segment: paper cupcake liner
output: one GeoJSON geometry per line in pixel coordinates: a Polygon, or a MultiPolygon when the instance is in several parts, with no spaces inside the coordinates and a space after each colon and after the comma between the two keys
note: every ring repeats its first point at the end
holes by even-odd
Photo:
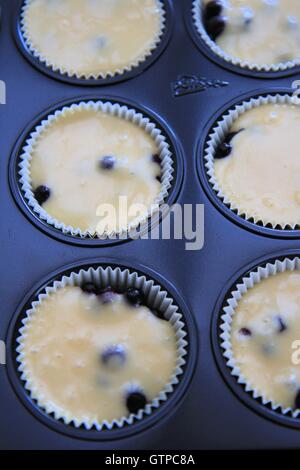
{"type": "Polygon", "coordinates": [[[221,47],[218,46],[216,42],[212,40],[206,31],[202,21],[202,0],[193,0],[192,9],[192,15],[195,27],[197,31],[201,38],[208,47],[218,56],[222,59],[236,66],[254,71],[267,72],[278,72],[288,70],[292,68],[300,65],[300,58],[297,58],[292,61],[283,62],[271,64],[261,64],[253,63],[249,61],[240,59],[239,57],[232,56],[224,51],[221,47]]]}
{"type": "Polygon", "coordinates": [[[66,75],[70,78],[74,77],[85,80],[92,79],[101,79],[112,78],[117,75],[121,75],[127,72],[129,72],[141,65],[147,58],[151,56],[161,41],[166,27],[166,13],[163,2],[162,0],[156,0],[157,4],[160,9],[160,28],[153,40],[153,42],[143,54],[134,61],[126,66],[115,70],[108,70],[105,72],[101,72],[98,74],[81,74],[74,70],[70,70],[52,63],[49,59],[40,53],[30,40],[30,34],[26,24],[25,15],[28,8],[32,0],[24,0],[24,3],[20,13],[20,25],[22,36],[28,49],[35,58],[36,58],[48,68],[54,72],[58,72],[62,75],[66,75]]]}
{"type": "Polygon", "coordinates": [[[262,391],[252,386],[242,374],[233,355],[231,340],[231,330],[232,318],[235,314],[235,310],[240,300],[245,293],[263,280],[269,277],[285,271],[291,271],[300,270],[300,258],[296,257],[292,259],[286,258],[282,260],[278,259],[271,263],[267,263],[264,267],[260,266],[249,274],[242,278],[241,282],[237,284],[227,299],[226,304],[222,311],[220,327],[222,331],[219,337],[221,346],[223,350],[223,357],[225,358],[227,367],[230,369],[231,374],[239,384],[243,386],[244,390],[252,396],[255,400],[259,400],[262,404],[284,415],[296,418],[300,415],[300,409],[295,410],[290,407],[284,407],[279,403],[275,402],[262,393],[262,391]]]}
{"type": "MultiPolygon", "coordinates": [[[[77,273],[73,272],[68,276],[64,276],[59,280],[55,281],[47,287],[32,304],[22,321],[22,326],[19,330],[17,353],[18,370],[26,390],[39,407],[49,415],[53,414],[56,420],[61,420],[67,425],[73,424],[76,428],[83,427],[88,430],[95,428],[99,431],[106,429],[121,428],[125,425],[130,425],[137,421],[140,421],[162,405],[169,397],[180,380],[186,362],[185,358],[188,344],[186,337],[185,325],[183,317],[174,301],[162,287],[144,276],[126,269],[108,267],[104,268],[100,266],[96,269],[92,268],[81,270],[77,273]],[[37,306],[59,289],[66,286],[78,286],[84,282],[94,282],[97,286],[102,288],[108,286],[123,291],[130,287],[137,288],[143,292],[147,300],[147,306],[151,309],[161,312],[172,325],[177,339],[177,359],[174,373],[164,388],[154,400],[136,414],[132,414],[112,421],[87,421],[66,417],[63,411],[52,402],[44,403],[39,391],[33,385],[30,373],[26,368],[26,356],[24,352],[23,342],[30,325],[31,316],[35,315],[37,306]]],[[[126,385],[127,389],[135,385],[131,382],[126,385]]]]}
{"type": "Polygon", "coordinates": [[[169,145],[165,137],[162,133],[149,118],[144,116],[140,113],[123,105],[116,103],[97,101],[98,102],[90,101],[69,105],[64,107],[47,116],[31,133],[23,147],[18,168],[19,182],[24,196],[29,206],[40,219],[63,233],[83,238],[97,238],[104,239],[127,238],[132,233],[147,226],[150,217],[158,217],[160,207],[165,201],[169,193],[173,179],[174,170],[172,156],[169,145]],[[67,225],[49,215],[38,203],[33,194],[32,182],[30,172],[30,166],[35,145],[38,140],[47,129],[57,120],[68,113],[81,112],[79,111],[92,110],[101,111],[121,118],[136,125],[148,133],[155,143],[158,149],[161,161],[161,190],[158,196],[154,199],[152,204],[145,216],[136,218],[126,227],[122,227],[119,232],[112,231],[101,234],[89,230],[83,231],[80,228],[67,225]]]}
{"type": "Polygon", "coordinates": [[[218,197],[229,209],[240,217],[257,225],[278,230],[293,230],[298,229],[300,221],[290,224],[283,221],[273,220],[265,220],[258,214],[248,212],[229,199],[220,186],[215,175],[214,166],[214,156],[218,147],[224,140],[234,122],[244,113],[254,108],[267,104],[289,104],[300,105],[300,101],[299,97],[286,94],[276,94],[272,95],[261,96],[245,101],[226,112],[217,123],[209,135],[204,154],[205,170],[210,184],[218,197]]]}

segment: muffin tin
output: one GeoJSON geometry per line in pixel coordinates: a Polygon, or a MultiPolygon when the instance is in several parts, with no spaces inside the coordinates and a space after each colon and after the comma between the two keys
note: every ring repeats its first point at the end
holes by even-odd
{"type": "Polygon", "coordinates": [[[253,400],[231,376],[220,352],[219,325],[220,312],[230,288],[246,272],[275,257],[300,255],[299,230],[282,231],[258,226],[237,216],[218,199],[208,182],[203,163],[203,155],[209,131],[224,111],[247,98],[263,94],[293,91],[292,84],[298,78],[299,68],[282,72],[268,73],[248,71],[224,62],[213,54],[201,40],[192,22],[192,0],[166,0],[167,20],[163,39],[157,50],[142,64],[131,73],[111,79],[93,81],[70,79],[49,71],[32,57],[21,40],[18,17],[22,2],[15,0],[0,0],[2,11],[0,38],[0,77],[7,85],[7,105],[0,105],[1,137],[0,141],[1,261],[2,271],[0,289],[2,304],[0,319],[0,338],[7,341],[7,366],[0,366],[1,401],[0,406],[0,447],[4,449],[104,449],[108,450],[161,449],[232,449],[299,448],[299,420],[282,416],[253,400]],[[20,321],[33,298],[52,280],[70,271],[99,264],[126,267],[153,279],[165,289],[180,307],[188,332],[188,356],[182,379],[168,400],[152,415],[120,430],[86,431],[65,425],[42,413],[28,397],[16,369],[15,339],[20,321]],[[17,183],[16,166],[21,146],[32,128],[48,112],[69,102],[84,99],[97,99],[123,102],[151,117],[167,136],[175,155],[176,176],[169,202],[184,204],[205,204],[204,247],[198,251],[185,251],[186,240],[81,240],[58,233],[38,220],[27,208],[17,183]]]}
{"type": "MultiPolygon", "coordinates": [[[[50,115],[52,115],[66,107],[79,103],[97,102],[100,98],[88,96],[84,96],[74,99],[64,101],[46,110],[32,123],[22,133],[15,146],[10,162],[9,177],[11,189],[15,199],[21,209],[24,213],[35,225],[56,238],[73,244],[98,246],[117,243],[131,240],[129,234],[111,238],[89,237],[82,237],[64,232],[43,220],[30,206],[23,190],[20,175],[20,168],[21,156],[27,141],[36,127],[50,115]]],[[[168,192],[164,199],[164,203],[170,205],[175,202],[182,183],[183,171],[183,164],[182,151],[180,146],[172,132],[164,122],[159,117],[152,114],[150,110],[144,108],[132,102],[123,101],[109,96],[103,96],[100,100],[104,103],[116,103],[138,112],[150,120],[161,133],[172,156],[172,178],[168,192]]],[[[150,221],[147,228],[147,224],[143,224],[139,230],[142,235],[150,229],[150,221]]]]}
{"type": "Polygon", "coordinates": [[[239,105],[247,103],[252,99],[259,97],[273,97],[279,100],[280,97],[293,96],[293,92],[289,89],[278,89],[274,88],[267,92],[263,92],[251,93],[240,96],[239,99],[230,103],[214,116],[205,130],[203,138],[199,142],[197,162],[198,172],[202,185],[211,201],[227,216],[233,221],[259,233],[273,237],[286,238],[299,238],[300,234],[299,225],[297,225],[293,228],[287,225],[283,228],[278,223],[275,227],[270,223],[264,223],[260,220],[254,221],[253,217],[246,217],[245,214],[238,214],[238,209],[231,209],[229,203],[225,203],[214,188],[212,183],[208,174],[207,161],[206,157],[209,142],[213,140],[209,137],[218,125],[221,119],[227,115],[229,111],[234,109],[239,105]]]}
{"type": "MultiPolygon", "coordinates": [[[[7,365],[9,378],[16,393],[30,412],[47,425],[60,432],[78,438],[92,440],[110,440],[130,435],[139,431],[160,419],[174,407],[179,401],[189,383],[195,362],[197,347],[190,348],[190,344],[197,344],[195,324],[184,302],[166,281],[156,276],[151,271],[136,264],[131,264],[122,265],[118,260],[101,258],[73,264],[55,272],[34,287],[17,310],[15,317],[11,322],[7,338],[7,343],[12,353],[8,357],[7,365]],[[141,419],[131,418],[135,424],[113,425],[110,430],[106,424],[101,431],[95,430],[95,426],[88,430],[83,426],[76,427],[73,423],[66,425],[62,419],[56,420],[53,413],[48,414],[39,407],[36,400],[32,398],[30,392],[24,390],[24,380],[19,369],[20,363],[17,359],[18,338],[23,325],[22,321],[26,316],[26,312],[38,298],[40,294],[44,294],[47,286],[52,286],[55,281],[61,281],[63,276],[68,277],[81,271],[86,271],[90,268],[98,269],[99,264],[103,269],[110,267],[114,270],[119,267],[123,272],[129,270],[130,274],[146,277],[146,281],[152,281],[155,285],[163,286],[182,318],[178,320],[183,324],[178,330],[182,339],[182,344],[180,348],[182,356],[178,362],[182,365],[177,368],[177,375],[172,378],[174,385],[168,385],[167,401],[162,400],[160,407],[152,406],[152,410],[141,419]]],[[[151,297],[149,286],[147,297],[151,297]]],[[[129,277],[124,273],[124,279],[129,277]]]]}
{"type": "MultiPolygon", "coordinates": [[[[224,338],[224,327],[225,321],[220,317],[224,316],[224,310],[228,305],[229,299],[232,299],[232,292],[237,290],[237,285],[243,285],[243,278],[248,278],[249,275],[257,272],[258,267],[263,269],[266,268],[271,270],[276,265],[283,263],[288,263],[292,264],[294,260],[298,260],[298,254],[295,252],[288,251],[278,253],[277,256],[270,257],[266,256],[249,265],[241,271],[234,279],[230,280],[220,296],[216,304],[212,325],[212,342],[217,363],[223,376],[236,395],[246,404],[259,413],[267,416],[275,422],[288,425],[295,428],[300,429],[300,419],[294,417],[295,412],[284,410],[279,407],[272,405],[271,401],[265,402],[263,398],[259,396],[254,397],[255,393],[253,390],[246,392],[247,386],[233,376],[232,369],[227,364],[227,360],[224,354],[224,338]]],[[[280,268],[277,272],[282,272],[280,268]]],[[[291,269],[289,272],[293,272],[291,269]]]]}

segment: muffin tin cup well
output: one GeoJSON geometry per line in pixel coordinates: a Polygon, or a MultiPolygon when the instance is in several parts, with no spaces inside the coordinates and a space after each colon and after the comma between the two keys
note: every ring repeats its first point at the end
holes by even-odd
{"type": "Polygon", "coordinates": [[[121,99],[101,96],[101,98],[76,98],[57,104],[37,117],[26,129],[19,138],[12,155],[10,163],[9,176],[12,192],[18,204],[29,218],[33,222],[49,234],[61,240],[76,244],[94,246],[113,244],[133,239],[143,235],[154,225],[160,222],[162,215],[158,209],[165,203],[170,205],[174,202],[181,185],[183,175],[181,151],[175,137],[165,123],[148,111],[132,103],[124,103],[121,99]],[[129,229],[116,233],[112,232],[98,236],[88,231],[83,232],[77,227],[66,226],[63,222],[53,218],[38,204],[33,195],[30,176],[30,169],[31,153],[37,139],[53,122],[70,110],[81,110],[85,109],[97,109],[122,118],[137,125],[151,136],[158,147],[161,160],[162,176],[161,192],[153,203],[154,209],[148,212],[145,216],[129,226],[129,229]]]}
{"type": "Polygon", "coordinates": [[[243,61],[236,57],[233,57],[226,53],[210,38],[205,29],[202,20],[202,4],[201,0],[190,0],[186,2],[185,9],[185,17],[187,29],[192,39],[198,48],[209,58],[220,66],[242,75],[260,78],[267,78],[271,79],[293,75],[299,73],[300,69],[300,59],[294,61],[290,61],[286,63],[270,64],[261,65],[251,63],[247,61],[243,61]]]}
{"type": "MultiPolygon", "coordinates": [[[[19,170],[20,182],[22,191],[29,205],[37,215],[49,225],[53,226],[64,233],[84,238],[97,236],[97,234],[88,230],[84,231],[77,227],[64,224],[64,222],[56,219],[49,215],[38,203],[34,196],[31,181],[31,175],[30,166],[36,144],[43,136],[54,125],[66,116],[87,111],[91,111],[100,112],[123,119],[137,126],[146,132],[156,144],[160,156],[162,177],[160,193],[153,202],[153,206],[161,206],[167,196],[173,177],[172,156],[165,138],[150,120],[134,110],[116,103],[88,101],[70,105],[50,115],[35,128],[26,142],[23,150],[20,156],[19,170]]],[[[99,234],[99,238],[125,238],[140,226],[144,226],[149,217],[155,216],[155,209],[150,209],[145,216],[131,222],[128,227],[122,227],[119,232],[111,232],[99,234]]]]}
{"type": "Polygon", "coordinates": [[[56,430],[76,437],[90,439],[113,439],[127,436],[132,432],[138,432],[158,420],[175,408],[177,401],[182,399],[183,394],[192,377],[197,348],[195,326],[186,306],[167,282],[156,275],[152,277],[152,272],[146,268],[124,266],[111,260],[94,260],[66,267],[54,273],[40,284],[33,288],[19,308],[9,328],[7,342],[9,346],[8,361],[8,372],[11,382],[22,401],[36,417],[56,430]],[[139,288],[145,295],[148,306],[160,312],[173,325],[177,340],[177,350],[178,356],[174,373],[169,382],[157,397],[142,410],[137,413],[111,422],[104,421],[90,423],[67,419],[51,404],[45,405],[39,399],[38,392],[31,389],[26,370],[22,362],[23,357],[22,348],[22,338],[26,331],[30,316],[34,314],[35,307],[52,293],[64,286],[71,285],[79,285],[84,281],[94,281],[100,288],[108,285],[121,291],[129,287],[139,288]]]}
{"type": "Polygon", "coordinates": [[[279,103],[296,104],[300,103],[299,98],[293,95],[290,89],[285,90],[281,89],[270,91],[264,90],[246,94],[225,107],[216,114],[209,123],[204,132],[204,138],[200,138],[197,151],[197,163],[198,173],[202,184],[207,194],[218,209],[235,222],[250,230],[266,236],[285,238],[300,238],[300,225],[296,223],[289,225],[284,223],[280,224],[276,221],[271,221],[263,220],[259,217],[248,214],[227,198],[218,184],[214,174],[214,154],[217,147],[222,141],[229,130],[233,122],[242,114],[252,108],[268,103],[279,103]]]}
{"type": "Polygon", "coordinates": [[[248,383],[237,365],[232,352],[230,339],[232,316],[234,315],[236,306],[243,295],[256,284],[265,279],[278,273],[286,271],[300,270],[300,251],[291,250],[275,254],[271,257],[264,256],[241,270],[228,282],[218,299],[215,308],[211,326],[211,339],[216,361],[223,376],[228,385],[241,401],[254,410],[268,419],[278,422],[287,426],[295,427],[300,429],[300,410],[294,410],[290,408],[284,408],[279,404],[274,402],[248,383]]]}
{"type": "Polygon", "coordinates": [[[14,39],[20,51],[31,64],[43,73],[51,77],[71,84],[87,86],[96,86],[112,84],[133,78],[143,72],[155,62],[164,51],[171,37],[173,26],[173,6],[171,0],[158,0],[161,8],[161,28],[150,49],[144,56],[123,69],[112,72],[109,71],[105,74],[99,74],[99,76],[88,76],[90,77],[79,76],[75,73],[69,73],[51,65],[47,59],[41,56],[35,48],[31,46],[24,26],[23,15],[27,5],[30,0],[18,0],[18,7],[14,18],[13,27],[14,39]]]}

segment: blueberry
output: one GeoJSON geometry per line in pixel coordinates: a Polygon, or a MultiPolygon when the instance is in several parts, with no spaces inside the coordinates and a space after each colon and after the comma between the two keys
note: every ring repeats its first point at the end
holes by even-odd
{"type": "Polygon", "coordinates": [[[129,288],[125,294],[127,299],[130,304],[136,307],[140,305],[144,302],[144,297],[142,293],[137,289],[133,288],[129,288]]]}
{"type": "Polygon", "coordinates": [[[130,413],[137,414],[139,410],[143,409],[145,407],[147,403],[147,399],[143,392],[139,391],[135,391],[128,394],[126,398],[126,405],[129,412],[130,413]]]}
{"type": "Polygon", "coordinates": [[[161,160],[159,155],[158,154],[154,154],[153,156],[152,154],[152,161],[160,166],[161,164],[161,160]]]}
{"type": "Polygon", "coordinates": [[[214,40],[224,31],[226,24],[226,18],[222,16],[215,16],[205,21],[205,24],[206,30],[209,36],[214,40]]]}
{"type": "Polygon", "coordinates": [[[221,159],[225,158],[231,154],[232,148],[231,144],[230,144],[226,142],[222,142],[217,149],[215,156],[216,159],[221,159]]]}
{"type": "Polygon", "coordinates": [[[243,18],[244,25],[247,26],[253,21],[254,16],[254,12],[252,8],[248,7],[244,7],[242,10],[243,18]]]}
{"type": "Polygon", "coordinates": [[[155,310],[157,311],[154,311],[152,310],[153,315],[162,320],[168,321],[165,317],[162,312],[155,310]]]}
{"type": "Polygon", "coordinates": [[[115,157],[107,155],[107,156],[102,157],[100,160],[100,165],[101,169],[106,170],[110,170],[114,168],[116,161],[115,157]]]}
{"type": "Polygon", "coordinates": [[[100,36],[96,38],[95,43],[97,48],[102,49],[106,47],[107,45],[107,38],[104,36],[100,36]]]}
{"type": "Polygon", "coordinates": [[[215,158],[220,159],[225,158],[230,155],[230,154],[232,150],[232,146],[230,143],[234,137],[242,131],[244,130],[243,128],[236,131],[229,132],[224,140],[219,146],[217,149],[216,153],[215,158]]]}
{"type": "Polygon", "coordinates": [[[125,348],[121,345],[113,345],[102,352],[101,357],[102,363],[107,366],[111,368],[116,369],[123,366],[126,360],[126,355],[125,348]]]}
{"type": "Polygon", "coordinates": [[[34,196],[38,203],[41,205],[47,201],[50,196],[51,192],[49,188],[48,187],[44,185],[39,185],[34,191],[34,196]]]}
{"type": "Polygon", "coordinates": [[[221,15],[220,14],[223,8],[222,2],[217,0],[210,0],[206,5],[204,11],[204,15],[205,19],[209,19],[215,16],[221,15]]]}
{"type": "Polygon", "coordinates": [[[265,343],[267,344],[263,344],[261,348],[263,353],[267,356],[271,356],[274,352],[275,351],[275,347],[274,344],[270,343],[265,343]]]}
{"type": "Polygon", "coordinates": [[[277,315],[275,318],[276,321],[278,326],[278,333],[282,333],[283,332],[287,329],[287,325],[286,324],[280,315],[277,315]]]}
{"type": "Polygon", "coordinates": [[[296,395],[295,398],[295,407],[296,409],[300,409],[300,390],[298,390],[296,395]]]}
{"type": "MultiPolygon", "coordinates": [[[[161,160],[159,154],[153,154],[152,157],[152,161],[160,166],[161,166],[161,160]]],[[[159,176],[156,176],[156,180],[160,183],[161,183],[161,175],[157,175],[159,176]]]]}
{"type": "Polygon", "coordinates": [[[103,304],[111,303],[114,301],[117,294],[113,291],[112,291],[111,287],[107,287],[107,288],[101,290],[98,295],[99,295],[100,299],[101,300],[103,304]]]}
{"type": "Polygon", "coordinates": [[[249,328],[245,327],[244,327],[239,330],[239,334],[243,335],[244,336],[251,336],[252,334],[251,330],[249,328]]]}
{"type": "Polygon", "coordinates": [[[225,140],[226,143],[230,143],[235,136],[244,130],[244,128],[242,128],[237,131],[233,131],[228,133],[225,140]]]}
{"type": "Polygon", "coordinates": [[[93,294],[97,295],[98,293],[98,289],[96,285],[94,283],[90,282],[85,282],[80,286],[83,292],[87,293],[88,294],[93,294]]]}

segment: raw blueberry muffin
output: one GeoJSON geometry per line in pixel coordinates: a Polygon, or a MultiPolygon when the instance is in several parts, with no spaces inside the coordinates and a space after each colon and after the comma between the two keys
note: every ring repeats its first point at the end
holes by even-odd
{"type": "Polygon", "coordinates": [[[286,271],[264,279],[246,292],[238,303],[232,318],[231,333],[232,354],[236,365],[248,384],[262,396],[285,408],[291,407],[293,409],[300,408],[300,366],[293,359],[293,343],[300,340],[300,273],[295,271],[286,271]]]}
{"type": "Polygon", "coordinates": [[[45,127],[38,137],[31,151],[30,171],[31,183],[35,199],[46,213],[54,219],[74,228],[94,234],[112,233],[127,229],[131,225],[147,215],[161,192],[161,171],[159,151],[153,138],[143,129],[134,123],[96,108],[82,108],[78,106],[68,108],[45,127]]]}
{"type": "Polygon", "coordinates": [[[68,423],[72,420],[92,426],[93,423],[111,422],[136,413],[157,397],[171,379],[176,367],[177,355],[176,335],[172,324],[145,306],[142,292],[132,288],[122,294],[118,294],[109,287],[102,290],[89,281],[79,286],[70,286],[62,287],[51,293],[36,305],[34,313],[28,318],[20,340],[22,356],[21,367],[27,379],[27,387],[31,394],[46,411],[55,410],[56,416],[63,417],[68,423]]]}
{"type": "Polygon", "coordinates": [[[203,0],[203,24],[208,34],[224,52],[231,56],[254,64],[263,65],[283,63],[300,58],[300,0],[203,0]]]}
{"type": "Polygon", "coordinates": [[[163,14],[160,0],[28,0],[23,13],[23,33],[27,43],[37,56],[54,69],[70,75],[74,74],[79,77],[103,77],[129,69],[143,60],[157,45],[163,25],[163,14]]]}
{"type": "Polygon", "coordinates": [[[263,104],[242,113],[234,122],[228,135],[215,152],[214,167],[214,172],[217,184],[225,198],[230,202],[231,206],[238,209],[239,213],[246,214],[247,218],[252,218],[263,221],[266,226],[268,224],[293,227],[300,223],[300,189],[299,185],[300,171],[300,161],[298,153],[298,144],[300,128],[300,109],[298,104],[263,104]]]}

